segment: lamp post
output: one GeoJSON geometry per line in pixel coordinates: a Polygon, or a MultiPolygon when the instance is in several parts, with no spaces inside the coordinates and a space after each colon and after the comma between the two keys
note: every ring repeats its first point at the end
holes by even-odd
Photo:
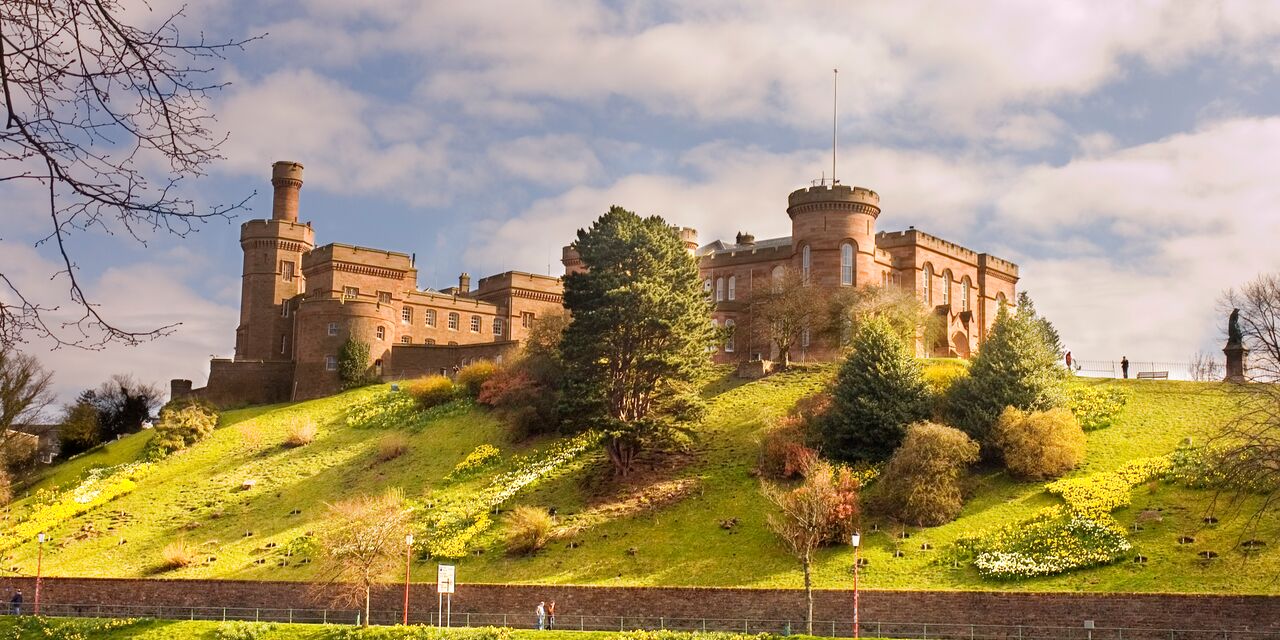
{"type": "Polygon", "coordinates": [[[859,563],[860,532],[854,532],[851,536],[851,544],[854,550],[853,583],[854,602],[853,619],[853,638],[860,638],[859,627],[859,594],[858,585],[859,563]]]}
{"type": "Polygon", "coordinates": [[[414,538],[412,534],[407,534],[405,538],[406,548],[406,572],[404,592],[404,607],[402,624],[407,625],[409,601],[410,565],[411,561],[411,551],[414,538]]]}
{"type": "Polygon", "coordinates": [[[40,601],[42,570],[42,555],[43,545],[46,539],[46,534],[42,532],[37,535],[38,543],[38,550],[37,573],[35,585],[34,610],[36,616],[40,616],[40,601]]]}

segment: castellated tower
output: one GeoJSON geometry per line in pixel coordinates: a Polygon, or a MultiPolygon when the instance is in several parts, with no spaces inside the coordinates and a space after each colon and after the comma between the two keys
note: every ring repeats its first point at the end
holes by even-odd
{"type": "Polygon", "coordinates": [[[302,255],[314,249],[314,232],[310,225],[298,222],[298,200],[303,181],[303,166],[297,162],[279,161],[272,164],[273,206],[271,220],[252,220],[242,224],[240,241],[243,252],[241,315],[236,335],[235,360],[287,361],[292,359],[293,345],[293,320],[290,300],[306,290],[301,267],[302,255]]]}
{"type": "Polygon", "coordinates": [[[792,221],[793,268],[802,273],[807,270],[811,281],[821,286],[860,285],[880,283],[880,275],[875,263],[876,241],[875,223],[880,213],[879,195],[869,189],[837,184],[833,186],[822,185],[796,190],[789,195],[787,212],[792,221]],[[852,253],[851,269],[846,269],[841,253],[852,253]],[[854,282],[846,281],[850,275],[854,282]]]}

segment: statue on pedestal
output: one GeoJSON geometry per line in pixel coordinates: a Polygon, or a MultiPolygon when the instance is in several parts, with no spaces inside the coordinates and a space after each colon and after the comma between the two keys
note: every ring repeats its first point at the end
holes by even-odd
{"type": "Polygon", "coordinates": [[[1228,341],[1223,351],[1226,356],[1226,382],[1246,382],[1245,372],[1246,368],[1245,361],[1248,351],[1243,344],[1243,335],[1239,325],[1239,309],[1234,309],[1229,317],[1228,330],[1228,341]]]}

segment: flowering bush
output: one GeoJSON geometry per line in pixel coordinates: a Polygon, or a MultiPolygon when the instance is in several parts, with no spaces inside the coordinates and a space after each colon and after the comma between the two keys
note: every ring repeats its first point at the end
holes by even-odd
{"type": "Polygon", "coordinates": [[[1052,506],[1030,520],[1006,526],[980,536],[961,539],[958,543],[975,553],[974,565],[982,576],[994,579],[1014,579],[1057,574],[1072,570],[1113,562],[1132,548],[1122,529],[1116,525],[1082,517],[1052,506]]]}
{"type": "Polygon", "coordinates": [[[405,382],[405,390],[417,403],[420,409],[428,409],[447,403],[455,397],[456,391],[453,381],[443,375],[431,375],[405,382]]]}
{"type": "Polygon", "coordinates": [[[500,452],[498,448],[488,444],[480,444],[462,461],[458,463],[446,479],[452,479],[461,478],[493,465],[500,461],[500,452]]]}
{"type": "Polygon", "coordinates": [[[1120,414],[1128,400],[1128,392],[1122,387],[1076,384],[1068,388],[1068,406],[1085,432],[1109,427],[1120,414]]]}
{"type": "Polygon", "coordinates": [[[56,493],[48,493],[38,496],[30,511],[16,523],[0,534],[0,551],[8,550],[34,538],[38,533],[50,530],[65,521],[91,510],[131,491],[136,488],[136,481],[150,471],[151,465],[147,463],[128,463],[111,467],[95,468],[74,488],[56,493]]]}
{"type": "Polygon", "coordinates": [[[457,373],[457,384],[460,392],[464,393],[470,397],[475,398],[480,394],[483,385],[497,372],[498,368],[493,362],[486,360],[480,360],[464,367],[457,373]]]}
{"type": "Polygon", "coordinates": [[[1056,481],[1046,485],[1046,491],[1062,497],[1068,508],[1075,515],[1096,520],[1106,520],[1114,509],[1130,504],[1132,487],[1164,475],[1170,467],[1169,457],[1156,457],[1131,461],[1116,471],[1099,473],[1084,477],[1056,481]]]}
{"type": "Polygon", "coordinates": [[[488,513],[506,502],[522,490],[553,476],[599,441],[600,435],[594,432],[586,432],[575,437],[560,441],[543,451],[527,456],[514,456],[509,461],[511,470],[496,476],[482,490],[432,506],[427,522],[429,532],[426,548],[433,557],[456,558],[465,556],[470,541],[493,525],[488,513]]]}
{"type": "Polygon", "coordinates": [[[219,417],[218,412],[212,404],[199,400],[176,400],[168,403],[160,411],[159,420],[154,429],[155,434],[146,446],[145,455],[148,460],[156,461],[205,439],[215,430],[219,417]]]}
{"type": "Polygon", "coordinates": [[[1001,415],[993,430],[993,440],[1002,453],[1006,465],[1010,472],[1020,478],[1041,480],[1058,477],[1075,467],[1083,460],[1085,454],[1086,438],[1075,417],[1066,409],[1056,408],[1045,411],[1025,412],[1013,407],[1007,407],[1001,415]]]}

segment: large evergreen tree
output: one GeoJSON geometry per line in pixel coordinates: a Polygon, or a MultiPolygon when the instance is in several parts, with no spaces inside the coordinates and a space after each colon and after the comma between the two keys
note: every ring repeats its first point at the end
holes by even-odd
{"type": "Polygon", "coordinates": [[[643,218],[616,205],[585,230],[579,230],[574,245],[587,271],[565,277],[564,304],[572,319],[562,338],[562,356],[565,373],[562,413],[567,423],[578,428],[601,428],[606,434],[606,449],[618,475],[626,475],[641,447],[700,405],[691,383],[708,363],[708,347],[714,343],[717,334],[710,321],[711,305],[701,288],[695,259],[687,252],[674,229],[658,216],[643,218]]]}
{"type": "Polygon", "coordinates": [[[970,364],[969,376],[957,380],[948,393],[947,410],[951,423],[963,430],[986,447],[990,446],[988,435],[1004,409],[1010,406],[1023,411],[1043,411],[1062,405],[1065,401],[1066,370],[1059,365],[1057,353],[1048,321],[1036,315],[1028,297],[1015,314],[1001,308],[986,340],[970,364]]]}
{"type": "Polygon", "coordinates": [[[820,424],[826,453],[833,458],[849,461],[858,460],[878,461],[887,458],[902,442],[908,425],[927,417],[929,409],[927,392],[920,365],[894,326],[884,318],[872,317],[858,327],[851,344],[853,351],[841,366],[834,389],[832,406],[820,424]]]}

